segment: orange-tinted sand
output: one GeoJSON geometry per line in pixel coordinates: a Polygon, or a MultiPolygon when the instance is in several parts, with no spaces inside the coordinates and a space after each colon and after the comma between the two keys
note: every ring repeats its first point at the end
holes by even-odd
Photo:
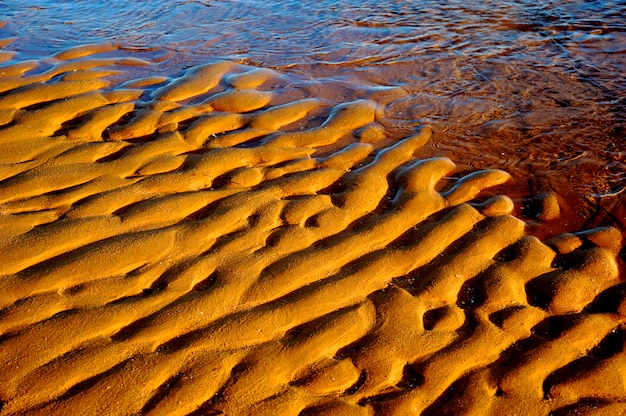
{"type": "Polygon", "coordinates": [[[148,77],[118,85],[111,81],[128,65],[148,65],[136,59],[92,57],[115,47],[101,44],[57,54],[48,70],[33,61],[4,66],[0,76],[0,415],[375,415],[519,415],[620,414],[626,412],[626,285],[619,276],[617,257],[622,237],[616,229],[605,228],[564,235],[544,243],[526,234],[524,222],[512,216],[513,202],[490,188],[508,181],[509,175],[496,169],[454,177],[455,165],[448,159],[416,159],[415,154],[431,137],[427,126],[397,143],[385,138],[383,105],[371,99],[338,104],[313,97],[294,101],[283,98],[279,73],[222,61],[190,69],[181,78],[148,77]]]}

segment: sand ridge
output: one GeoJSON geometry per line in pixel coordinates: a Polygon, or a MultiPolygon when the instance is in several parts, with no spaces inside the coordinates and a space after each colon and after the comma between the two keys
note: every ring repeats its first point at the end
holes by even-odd
{"type": "Polygon", "coordinates": [[[424,125],[411,136],[396,141],[385,138],[384,107],[375,97],[343,103],[312,97],[293,100],[284,92],[289,80],[273,71],[220,61],[189,69],[179,77],[145,76],[119,84],[114,79],[130,65],[150,67],[150,62],[128,57],[112,57],[113,45],[88,45],[50,57],[51,67],[41,70],[35,61],[5,64],[0,71],[0,386],[0,414],[161,414],[166,415],[257,414],[513,414],[523,408],[525,414],[618,413],[626,411],[624,356],[626,305],[616,260],[622,241],[618,230],[603,227],[542,242],[526,234],[524,222],[512,216],[513,201],[491,189],[510,179],[504,171],[488,170],[460,175],[448,158],[417,159],[414,154],[430,140],[431,130],[424,125]]]}

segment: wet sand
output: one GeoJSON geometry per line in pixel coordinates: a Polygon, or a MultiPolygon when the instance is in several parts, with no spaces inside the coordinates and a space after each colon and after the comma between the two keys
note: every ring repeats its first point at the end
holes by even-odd
{"type": "MultiPolygon", "coordinates": [[[[150,62],[111,55],[115,47],[97,44],[60,53],[44,62],[29,61],[10,64],[0,70],[0,271],[0,415],[134,414],[227,415],[517,414],[618,414],[626,412],[625,342],[626,288],[617,263],[623,235],[611,226],[581,231],[542,241],[530,235],[511,198],[500,191],[510,176],[501,170],[459,171],[451,159],[427,157],[432,131],[426,124],[399,141],[386,135],[384,98],[402,91],[373,89],[368,99],[340,102],[314,96],[293,99],[291,80],[274,71],[219,61],[191,68],[179,77],[148,76],[150,62]],[[145,73],[139,80],[114,81],[133,71],[145,73]]],[[[557,209],[547,196],[536,215],[550,219],[557,209]]]]}

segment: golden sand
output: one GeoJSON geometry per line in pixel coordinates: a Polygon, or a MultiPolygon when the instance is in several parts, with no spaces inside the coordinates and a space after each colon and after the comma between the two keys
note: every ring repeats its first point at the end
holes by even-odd
{"type": "Polygon", "coordinates": [[[132,58],[95,58],[94,54],[115,50],[111,45],[90,46],[56,54],[49,69],[38,70],[38,61],[13,63],[0,68],[0,415],[406,415],[620,414],[626,412],[626,302],[616,260],[622,237],[616,229],[606,228],[564,235],[546,243],[526,234],[524,222],[512,216],[513,201],[489,189],[510,179],[504,171],[491,170],[458,176],[450,159],[416,159],[415,155],[432,135],[427,126],[400,142],[385,139],[384,107],[373,99],[338,103],[313,97],[290,101],[282,95],[279,73],[221,61],[193,68],[177,79],[155,76],[117,84],[113,80],[129,65],[149,64],[132,58]]]}

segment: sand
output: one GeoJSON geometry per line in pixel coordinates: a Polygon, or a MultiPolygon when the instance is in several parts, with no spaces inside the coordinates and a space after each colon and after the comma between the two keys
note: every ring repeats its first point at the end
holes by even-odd
{"type": "Polygon", "coordinates": [[[626,412],[626,296],[617,261],[622,239],[620,232],[608,227],[566,234],[545,242],[527,234],[524,221],[511,215],[515,204],[496,187],[509,180],[509,174],[495,169],[460,174],[449,159],[415,157],[433,134],[425,125],[403,140],[388,140],[382,123],[385,107],[374,99],[340,103],[314,97],[291,100],[278,72],[219,61],[189,69],[178,77],[150,76],[149,62],[127,57],[111,57],[112,45],[92,45],[60,53],[43,62],[33,61],[6,64],[0,72],[0,415],[406,415],[517,415],[619,414],[626,412]],[[120,74],[142,71],[143,77],[121,83],[120,74]]]}

